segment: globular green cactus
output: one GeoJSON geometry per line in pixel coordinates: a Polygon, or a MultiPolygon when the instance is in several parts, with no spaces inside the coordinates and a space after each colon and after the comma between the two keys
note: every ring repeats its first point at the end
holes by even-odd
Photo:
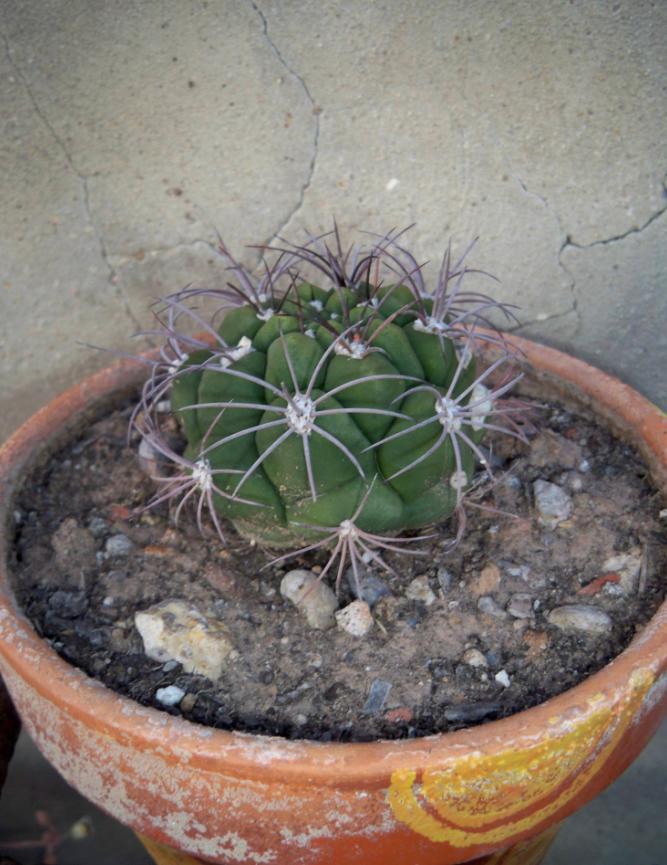
{"type": "Polygon", "coordinates": [[[501,414],[508,434],[522,434],[499,401],[512,382],[490,389],[487,379],[508,359],[505,351],[486,371],[478,372],[474,349],[481,339],[504,345],[499,333],[478,330],[492,307],[508,310],[481,294],[461,291],[462,279],[473,271],[447,252],[433,289],[428,291],[418,262],[398,243],[399,233],[379,237],[366,251],[353,247],[343,252],[337,229],[330,249],[327,236],[309,239],[306,244],[276,250],[277,261],[256,280],[220,246],[232,277],[226,289],[188,290],[166,298],[160,318],[168,339],[143,393],[141,432],[150,444],[179,467],[155,501],[177,494],[183,496],[178,509],[190,498],[197,502],[198,519],[206,503],[221,534],[221,518],[230,520],[242,535],[273,547],[330,546],[353,557],[382,548],[399,549],[398,533],[444,520],[460,504],[479,463],[488,464],[480,444],[485,428],[496,428],[501,414]],[[188,441],[184,453],[177,453],[164,441],[157,408],[167,397],[188,441]],[[199,299],[218,300],[213,326],[193,306],[199,299]],[[204,333],[192,338],[179,332],[179,321],[187,315],[204,333]],[[302,278],[304,267],[323,279],[302,278]]]}

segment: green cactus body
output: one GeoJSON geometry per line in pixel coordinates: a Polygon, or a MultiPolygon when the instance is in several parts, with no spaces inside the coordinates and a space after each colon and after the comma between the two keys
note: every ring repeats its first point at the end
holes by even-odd
{"type": "MultiPolygon", "coordinates": [[[[391,536],[407,528],[416,528],[447,518],[471,480],[476,460],[473,447],[480,439],[473,411],[459,417],[456,411],[472,401],[476,360],[465,361],[452,338],[422,324],[411,290],[402,285],[372,291],[367,284],[328,290],[303,282],[269,312],[249,303],[229,311],[218,330],[226,349],[192,352],[173,379],[171,401],[188,441],[186,455],[216,472],[214,506],[245,536],[272,546],[293,547],[322,534],[313,527],[336,527],[356,513],[355,524],[365,532],[391,536]]],[[[480,412],[488,408],[480,397],[480,412]]]]}

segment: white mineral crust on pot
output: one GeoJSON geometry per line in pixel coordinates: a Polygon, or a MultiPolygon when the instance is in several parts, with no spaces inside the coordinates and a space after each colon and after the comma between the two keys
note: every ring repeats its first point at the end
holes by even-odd
{"type": "Polygon", "coordinates": [[[174,660],[182,664],[184,672],[205,676],[212,680],[218,679],[222,672],[225,660],[234,648],[228,636],[225,626],[218,620],[205,616],[197,609],[180,600],[169,600],[135,614],[135,624],[142,638],[146,655],[154,660],[162,662],[174,660]]]}

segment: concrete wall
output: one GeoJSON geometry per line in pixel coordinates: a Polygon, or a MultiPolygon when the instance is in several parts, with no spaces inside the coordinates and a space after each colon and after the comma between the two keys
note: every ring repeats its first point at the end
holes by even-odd
{"type": "Polygon", "coordinates": [[[573,351],[624,377],[658,403],[667,404],[667,146],[667,4],[658,0],[499,0],[338,2],[305,0],[143,0],[5,0],[0,6],[0,198],[1,438],[57,391],[108,359],[78,345],[78,340],[127,349],[132,332],[148,325],[151,299],[189,283],[222,284],[225,278],[214,251],[215,229],[239,252],[244,244],[329,227],[334,215],[345,228],[385,229],[417,221],[411,237],[418,254],[436,260],[450,235],[460,248],[479,234],[474,263],[500,277],[499,297],[519,303],[525,332],[573,351]]]}

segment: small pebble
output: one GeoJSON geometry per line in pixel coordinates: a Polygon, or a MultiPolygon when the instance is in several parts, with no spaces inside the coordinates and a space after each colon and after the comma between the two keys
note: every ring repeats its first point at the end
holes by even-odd
{"type": "Polygon", "coordinates": [[[578,470],[583,473],[586,473],[590,471],[590,464],[588,460],[585,459],[580,462],[578,466],[578,470]]]}
{"type": "Polygon", "coordinates": [[[109,556],[116,557],[123,557],[127,556],[132,552],[134,545],[130,538],[123,534],[116,534],[107,539],[105,546],[105,551],[109,556]]]}
{"type": "Polygon", "coordinates": [[[212,680],[218,679],[222,673],[225,660],[234,649],[223,622],[203,615],[200,611],[181,600],[168,600],[135,614],[135,625],[143,640],[145,654],[152,659],[162,662],[176,661],[182,664],[184,672],[205,676],[212,680]]]}
{"type": "Polygon", "coordinates": [[[94,516],[89,520],[88,529],[95,538],[100,538],[108,531],[109,525],[106,520],[98,516],[94,516]]]}
{"type": "Polygon", "coordinates": [[[532,617],[533,613],[533,600],[530,594],[523,593],[516,593],[511,597],[506,610],[514,617],[518,619],[526,619],[532,617]]]}
{"type": "Polygon", "coordinates": [[[381,598],[391,596],[391,591],[386,582],[380,577],[364,568],[358,571],[358,582],[355,576],[354,569],[349,567],[346,573],[346,579],[351,592],[354,597],[365,602],[372,608],[379,602],[381,598]]]}
{"type": "Polygon", "coordinates": [[[578,444],[550,430],[542,431],[532,442],[529,457],[529,461],[531,465],[540,467],[557,465],[567,469],[574,469],[581,461],[581,449],[578,444]]]}
{"type": "Polygon", "coordinates": [[[525,565],[517,565],[515,566],[508,566],[506,569],[508,575],[513,577],[517,577],[525,581],[527,580],[531,570],[529,566],[525,565]]]}
{"type": "Polygon", "coordinates": [[[630,595],[636,593],[641,569],[642,557],[641,549],[635,548],[626,553],[615,555],[607,559],[602,566],[603,573],[613,573],[619,576],[619,581],[616,588],[620,590],[620,594],[630,595]]]}
{"type": "Polygon", "coordinates": [[[544,652],[548,645],[549,638],[545,631],[526,630],[522,638],[527,647],[527,656],[532,659],[544,652]]]}
{"type": "Polygon", "coordinates": [[[451,588],[453,581],[453,575],[447,568],[439,567],[437,573],[437,578],[440,589],[446,594],[451,588]]]}
{"type": "Polygon", "coordinates": [[[482,569],[477,576],[472,579],[469,584],[469,590],[474,596],[478,597],[491,594],[497,588],[501,580],[501,572],[497,565],[493,563],[487,563],[482,569]]]}
{"type": "Polygon", "coordinates": [[[456,706],[452,706],[445,708],[444,713],[445,719],[451,723],[468,724],[478,722],[492,715],[497,714],[500,710],[500,704],[495,702],[485,701],[471,704],[463,704],[456,706]]]}
{"type": "Polygon", "coordinates": [[[494,678],[496,682],[506,688],[510,686],[510,678],[506,670],[503,669],[495,674],[494,678]]]}
{"type": "Polygon", "coordinates": [[[166,687],[157,689],[155,696],[156,700],[163,705],[172,707],[178,705],[185,695],[185,692],[179,687],[172,685],[166,687]]]}
{"type": "Polygon", "coordinates": [[[280,585],[280,594],[294,604],[299,611],[305,618],[311,628],[319,630],[325,630],[335,625],[334,613],[338,607],[338,602],[334,593],[325,582],[310,571],[301,569],[295,569],[287,573],[283,578],[280,585]]]}
{"type": "Polygon", "coordinates": [[[182,712],[187,713],[191,712],[197,700],[197,695],[192,693],[186,693],[182,700],[180,704],[180,708],[182,712]]]}
{"type": "Polygon", "coordinates": [[[492,616],[496,618],[503,619],[507,618],[507,613],[498,605],[494,599],[488,596],[484,596],[479,599],[477,605],[480,612],[492,616]]]}
{"type": "Polygon", "coordinates": [[[423,603],[428,607],[435,602],[436,596],[429,584],[428,576],[421,576],[412,580],[408,586],[405,593],[407,598],[423,603]]]}
{"type": "Polygon", "coordinates": [[[371,684],[366,702],[363,709],[363,713],[369,715],[374,715],[378,714],[382,711],[392,687],[390,682],[380,679],[375,679],[371,684]]]}
{"type": "Polygon", "coordinates": [[[611,631],[613,624],[611,619],[607,613],[598,608],[582,604],[571,604],[552,609],[547,616],[549,623],[565,631],[577,631],[595,634],[604,634],[611,631]]]}
{"type": "Polygon", "coordinates": [[[159,451],[145,438],[142,438],[139,445],[138,452],[138,461],[143,471],[150,477],[154,477],[159,474],[159,466],[163,458],[159,451]]]}
{"type": "Polygon", "coordinates": [[[483,653],[479,650],[475,648],[470,648],[464,652],[462,658],[464,662],[470,666],[477,668],[484,668],[488,667],[488,663],[483,653]]]}
{"type": "Polygon", "coordinates": [[[355,637],[364,637],[369,631],[373,624],[373,619],[369,605],[364,601],[356,600],[341,610],[335,613],[335,618],[339,629],[344,631],[355,637]]]}
{"type": "Polygon", "coordinates": [[[536,508],[538,512],[540,521],[545,527],[551,529],[555,528],[569,517],[572,511],[572,501],[567,492],[555,484],[539,479],[533,483],[533,488],[536,508]]]}
{"type": "Polygon", "coordinates": [[[414,715],[411,709],[407,707],[401,707],[389,710],[385,713],[384,717],[387,722],[395,724],[404,723],[410,723],[413,719],[414,715]]]}

